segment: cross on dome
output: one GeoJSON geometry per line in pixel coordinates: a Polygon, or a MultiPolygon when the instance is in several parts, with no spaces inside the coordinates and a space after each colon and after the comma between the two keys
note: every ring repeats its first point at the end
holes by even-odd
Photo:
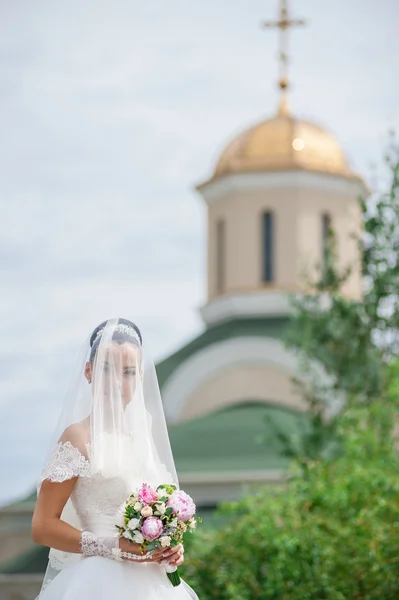
{"type": "Polygon", "coordinates": [[[296,26],[303,26],[307,23],[301,19],[291,19],[288,14],[287,0],[280,0],[280,12],[278,20],[274,21],[266,21],[261,25],[265,28],[275,28],[279,29],[279,60],[280,72],[279,85],[281,96],[280,95],[279,115],[288,115],[287,97],[286,93],[289,86],[288,73],[288,66],[289,62],[288,55],[288,34],[290,29],[296,26]]]}

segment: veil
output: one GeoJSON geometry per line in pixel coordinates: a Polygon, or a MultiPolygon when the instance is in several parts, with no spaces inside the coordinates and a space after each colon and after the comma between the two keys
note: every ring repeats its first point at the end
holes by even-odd
{"type": "MultiPolygon", "coordinates": [[[[92,477],[113,478],[121,475],[128,482],[132,491],[144,482],[156,486],[162,483],[171,483],[179,487],[178,480],[168,434],[155,367],[138,327],[126,319],[113,318],[98,326],[82,348],[77,366],[77,372],[67,393],[59,421],[56,427],[37,485],[38,494],[45,478],[57,483],[76,477],[92,477]]],[[[64,566],[80,559],[80,555],[50,549],[49,559],[42,590],[64,566]]],[[[61,515],[62,520],[77,528],[83,529],[70,496],[61,515]]]]}

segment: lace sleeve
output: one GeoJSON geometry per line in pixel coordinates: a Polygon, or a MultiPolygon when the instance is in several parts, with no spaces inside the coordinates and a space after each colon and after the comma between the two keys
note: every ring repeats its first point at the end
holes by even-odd
{"type": "Polygon", "coordinates": [[[52,457],[43,470],[41,476],[41,481],[48,480],[55,482],[63,482],[76,476],[84,477],[90,475],[90,463],[70,441],[58,442],[57,446],[52,457]]]}

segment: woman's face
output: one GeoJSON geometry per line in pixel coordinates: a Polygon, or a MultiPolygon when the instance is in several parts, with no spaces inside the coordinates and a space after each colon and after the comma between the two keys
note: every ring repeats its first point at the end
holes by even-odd
{"type": "Polygon", "coordinates": [[[93,366],[86,362],[85,376],[91,382],[95,391],[101,385],[101,392],[105,398],[119,402],[120,398],[125,408],[132,399],[137,383],[136,377],[140,376],[141,360],[141,349],[136,345],[129,343],[119,344],[115,342],[111,342],[108,344],[100,344],[94,359],[93,366]]]}

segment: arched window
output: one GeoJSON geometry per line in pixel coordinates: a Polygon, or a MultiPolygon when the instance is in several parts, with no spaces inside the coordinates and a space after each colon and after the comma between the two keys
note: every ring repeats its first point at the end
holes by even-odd
{"type": "Polygon", "coordinates": [[[274,279],[274,249],[275,245],[274,236],[275,235],[274,230],[275,220],[273,212],[268,211],[263,214],[262,233],[262,245],[263,267],[263,272],[262,274],[264,282],[272,282],[274,279]]]}
{"type": "Polygon", "coordinates": [[[226,258],[225,245],[226,242],[225,237],[225,221],[221,219],[216,222],[216,291],[219,293],[223,292],[225,288],[225,271],[226,267],[225,262],[226,258]]]}
{"type": "Polygon", "coordinates": [[[323,278],[325,278],[327,271],[330,258],[332,239],[332,223],[331,218],[329,214],[323,214],[322,217],[322,274],[323,278]]]}

